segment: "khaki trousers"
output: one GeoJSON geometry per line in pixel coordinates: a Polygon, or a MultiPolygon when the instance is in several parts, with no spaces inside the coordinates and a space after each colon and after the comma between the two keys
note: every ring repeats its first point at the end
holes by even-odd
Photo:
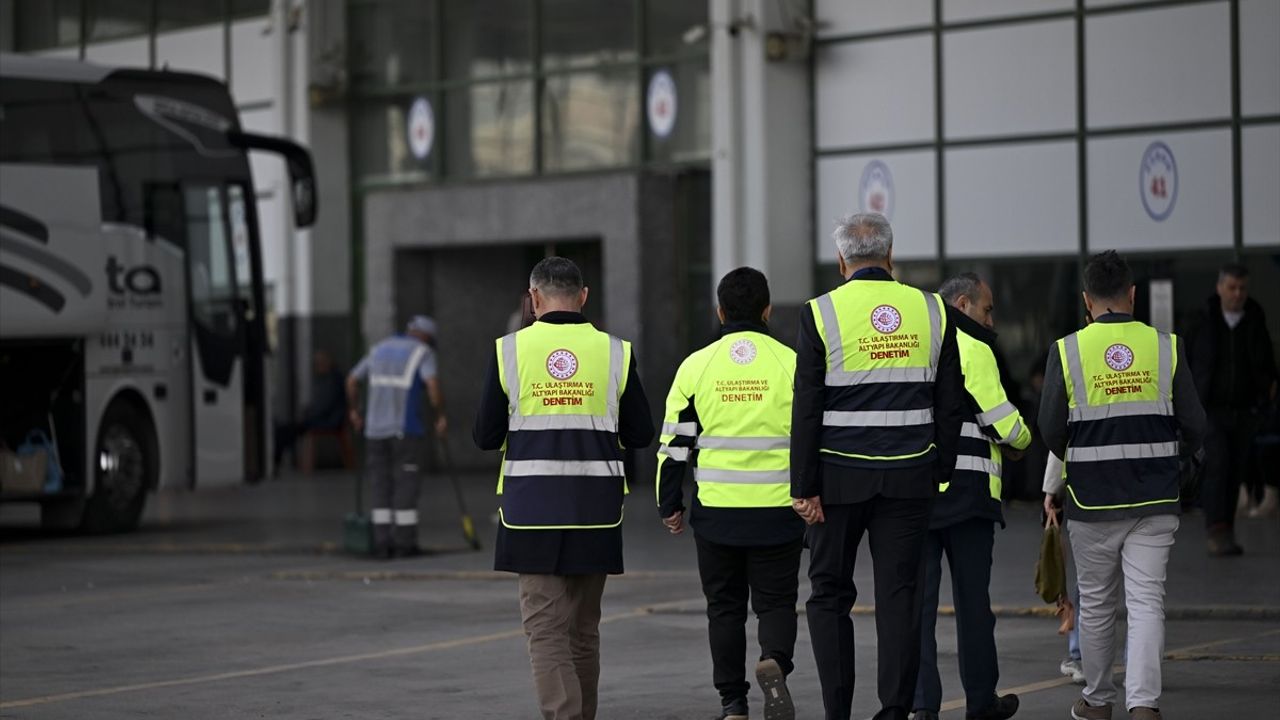
{"type": "Polygon", "coordinates": [[[605,574],[581,575],[519,574],[519,587],[522,622],[527,637],[534,684],[542,717],[546,720],[593,720],[596,716],[600,668],[599,653],[599,629],[602,596],[606,578],[605,574]]]}

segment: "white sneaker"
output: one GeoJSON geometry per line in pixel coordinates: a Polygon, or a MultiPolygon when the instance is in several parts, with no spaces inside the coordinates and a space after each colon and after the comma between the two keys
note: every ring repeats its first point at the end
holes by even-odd
{"type": "Polygon", "coordinates": [[[1254,508],[1253,499],[1248,488],[1243,483],[1239,488],[1236,512],[1237,515],[1250,515],[1254,508]]]}
{"type": "Polygon", "coordinates": [[[1081,661],[1069,658],[1062,661],[1059,668],[1060,672],[1063,676],[1071,677],[1073,684],[1084,685],[1086,681],[1083,671],[1081,661]]]}
{"type": "Polygon", "coordinates": [[[1248,513],[1248,517],[1256,519],[1274,517],[1280,507],[1280,491],[1275,487],[1269,485],[1264,488],[1264,494],[1262,500],[1257,506],[1250,509],[1248,513]]]}

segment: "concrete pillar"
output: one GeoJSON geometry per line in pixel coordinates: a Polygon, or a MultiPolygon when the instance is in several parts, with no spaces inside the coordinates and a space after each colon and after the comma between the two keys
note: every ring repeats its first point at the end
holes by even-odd
{"type": "Polygon", "coordinates": [[[770,33],[793,34],[798,26],[795,6],[770,0],[711,0],[712,121],[714,190],[713,241],[713,283],[726,272],[742,264],[758,268],[769,277],[774,304],[798,304],[812,297],[813,258],[811,225],[812,189],[808,61],[801,42],[787,42],[785,57],[770,60],[765,51],[770,33]]]}

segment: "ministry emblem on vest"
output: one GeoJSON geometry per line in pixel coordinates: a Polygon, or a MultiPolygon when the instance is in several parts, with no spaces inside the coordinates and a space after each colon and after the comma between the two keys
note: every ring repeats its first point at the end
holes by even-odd
{"type": "Polygon", "coordinates": [[[888,305],[882,305],[875,308],[871,314],[871,322],[874,328],[879,332],[883,334],[891,334],[895,332],[900,328],[902,320],[901,314],[895,307],[888,305]]]}
{"type": "Polygon", "coordinates": [[[757,346],[750,340],[745,338],[737,341],[732,344],[729,350],[730,358],[736,363],[742,365],[750,364],[757,357],[757,346]]]}
{"type": "Polygon", "coordinates": [[[548,356],[546,364],[548,373],[553,377],[559,380],[566,380],[572,377],[578,370],[578,360],[572,352],[566,349],[561,349],[553,352],[548,356]]]}
{"type": "Polygon", "coordinates": [[[1112,344],[1105,352],[1105,362],[1113,371],[1124,371],[1131,367],[1134,361],[1134,353],[1129,347],[1123,344],[1112,344]]]}

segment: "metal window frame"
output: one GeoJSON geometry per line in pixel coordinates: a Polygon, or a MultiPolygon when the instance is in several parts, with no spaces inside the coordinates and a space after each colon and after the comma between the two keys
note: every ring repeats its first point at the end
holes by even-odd
{"type": "MultiPolygon", "coordinates": [[[[1085,0],[1076,0],[1075,8],[944,23],[941,0],[933,0],[933,22],[872,32],[816,37],[810,59],[809,97],[811,142],[812,218],[817,229],[817,166],[819,159],[854,154],[881,154],[905,151],[932,150],[935,154],[937,234],[938,257],[904,262],[934,263],[943,277],[952,261],[946,252],[945,185],[945,151],[955,148],[1024,145],[1042,142],[1074,141],[1077,149],[1078,269],[1081,273],[1089,256],[1088,141],[1100,138],[1215,129],[1230,129],[1232,140],[1233,234],[1231,251],[1237,261],[1248,253],[1261,249],[1244,247],[1243,206],[1242,128],[1251,126],[1280,124],[1280,114],[1244,116],[1241,107],[1240,62],[1240,0],[1142,0],[1101,7],[1086,7],[1085,0]],[[1229,13],[1231,107],[1228,116],[1200,120],[1088,128],[1086,112],[1087,91],[1085,34],[1087,18],[1184,6],[1227,4],[1229,13]],[[942,53],[947,32],[1017,26],[1067,19],[1075,20],[1076,122],[1073,130],[1055,132],[999,134],[975,138],[947,139],[944,134],[945,115],[942,53]],[[823,47],[928,34],[934,38],[934,68],[935,132],[932,140],[892,143],[878,143],[822,149],[818,147],[816,112],[817,99],[816,54],[823,47]]],[[[815,288],[831,265],[815,259],[815,288]]],[[[1224,250],[1198,249],[1173,251],[1177,253],[1224,250]]],[[[1057,254],[1042,257],[1064,257],[1057,254]]]]}

